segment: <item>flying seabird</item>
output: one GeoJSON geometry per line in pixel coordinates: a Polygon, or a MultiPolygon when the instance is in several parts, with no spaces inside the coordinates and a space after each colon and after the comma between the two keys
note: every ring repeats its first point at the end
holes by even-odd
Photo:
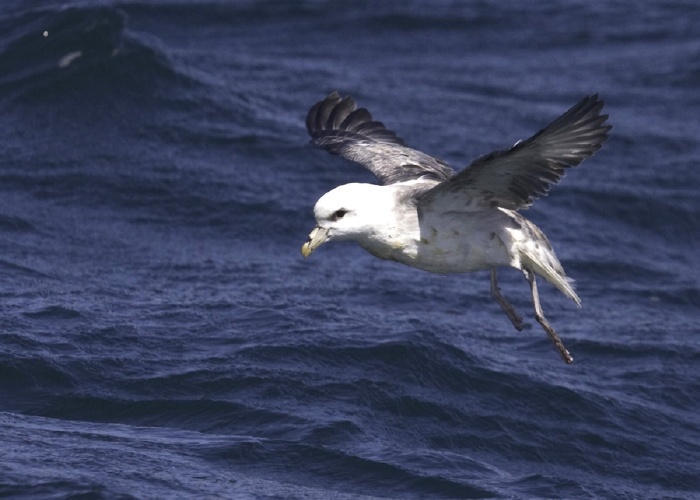
{"type": "Polygon", "coordinates": [[[367,109],[357,107],[353,99],[334,92],[310,108],[305,124],[315,146],[360,164],[374,174],[381,184],[353,183],[342,185],[323,195],[313,208],[317,224],[302,247],[302,256],[307,257],[326,241],[353,240],[377,258],[392,260],[426,271],[443,274],[490,270],[491,293],[517,330],[523,330],[523,319],[500,292],[497,280],[497,267],[508,266],[521,270],[530,285],[536,320],[544,329],[565,361],[570,364],[574,360],[542,312],[535,276],[540,275],[577,304],[582,304],[545,234],[517,211],[527,208],[563,177],[567,168],[574,167],[596,152],[608,138],[607,115],[602,115],[603,102],[595,95],[587,96],[539,132],[509,148],[478,157],[465,169],[457,173],[443,161],[409,147],[397,135],[375,120],[367,109]]]}

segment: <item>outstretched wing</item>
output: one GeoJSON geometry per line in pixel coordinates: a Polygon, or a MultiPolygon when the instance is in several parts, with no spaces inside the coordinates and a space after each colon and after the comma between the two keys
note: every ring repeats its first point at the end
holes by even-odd
{"type": "Polygon", "coordinates": [[[609,116],[600,114],[604,103],[595,94],[585,98],[549,125],[527,140],[518,142],[511,148],[497,151],[477,158],[468,168],[424,193],[419,201],[421,205],[445,210],[474,209],[493,206],[514,210],[528,207],[538,198],[547,194],[551,186],[559,182],[567,168],[574,167],[595,153],[608,138],[608,132],[612,127],[604,124],[609,116]]]}
{"type": "Polygon", "coordinates": [[[370,113],[364,108],[357,109],[355,101],[350,97],[341,98],[337,92],[333,92],[323,100],[315,104],[310,110],[306,119],[306,126],[314,145],[347,159],[358,163],[372,172],[383,185],[421,178],[443,181],[453,175],[454,171],[442,161],[419,151],[409,148],[394,132],[387,130],[381,122],[374,121],[370,113]]]}

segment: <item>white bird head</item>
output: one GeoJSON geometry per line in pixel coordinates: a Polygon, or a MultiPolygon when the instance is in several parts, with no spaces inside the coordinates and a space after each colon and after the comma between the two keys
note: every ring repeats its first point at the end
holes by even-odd
{"type": "Polygon", "coordinates": [[[362,244],[372,236],[385,213],[389,213],[389,209],[393,199],[382,186],[370,184],[353,183],[340,186],[323,195],[317,202],[314,208],[314,214],[318,224],[309,235],[308,241],[302,246],[302,256],[307,257],[322,244],[328,241],[335,241],[351,240],[362,244]]]}

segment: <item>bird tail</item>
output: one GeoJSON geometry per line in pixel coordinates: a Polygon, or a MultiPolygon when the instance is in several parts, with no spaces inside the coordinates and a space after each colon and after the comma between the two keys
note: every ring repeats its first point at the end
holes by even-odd
{"type": "Polygon", "coordinates": [[[567,277],[561,265],[553,254],[551,254],[552,259],[543,260],[538,258],[534,258],[526,252],[521,252],[520,256],[522,265],[527,268],[546,279],[551,284],[559,290],[566,296],[572,300],[581,308],[581,301],[574,289],[574,280],[567,277]]]}
{"type": "Polygon", "coordinates": [[[536,236],[525,241],[518,247],[521,265],[531,270],[542,277],[559,290],[566,296],[572,300],[580,307],[581,301],[574,289],[574,281],[566,276],[564,269],[555,254],[546,236],[535,225],[523,218],[519,221],[526,226],[522,228],[536,236]]]}

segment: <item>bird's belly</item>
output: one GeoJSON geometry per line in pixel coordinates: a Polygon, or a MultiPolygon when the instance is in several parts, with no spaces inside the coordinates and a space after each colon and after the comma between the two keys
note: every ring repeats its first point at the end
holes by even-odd
{"type": "Polygon", "coordinates": [[[431,272],[440,273],[459,273],[476,271],[496,266],[507,265],[510,261],[499,240],[492,245],[482,246],[466,243],[460,245],[452,244],[440,244],[440,242],[421,243],[413,261],[406,264],[431,272]]]}
{"type": "Polygon", "coordinates": [[[439,234],[434,234],[429,238],[421,237],[388,245],[381,249],[369,250],[377,257],[396,261],[408,266],[435,273],[445,274],[471,272],[498,266],[510,265],[512,259],[503,241],[494,233],[481,237],[477,234],[464,235],[454,232],[443,237],[439,234]]]}
{"type": "Polygon", "coordinates": [[[514,227],[511,214],[500,210],[494,210],[475,213],[465,213],[455,212],[432,214],[425,214],[422,218],[408,219],[396,225],[395,230],[375,234],[359,242],[365,249],[377,257],[396,261],[406,265],[430,272],[443,274],[468,272],[501,266],[517,265],[512,231],[514,227]]]}

